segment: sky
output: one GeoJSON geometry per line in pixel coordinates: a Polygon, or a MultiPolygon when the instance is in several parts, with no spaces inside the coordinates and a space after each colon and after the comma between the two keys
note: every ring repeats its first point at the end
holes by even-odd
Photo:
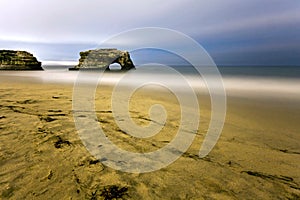
{"type": "MultiPolygon", "coordinates": [[[[111,0],[107,1],[97,0],[25,0],[0,0],[0,49],[17,49],[31,51],[40,61],[65,61],[74,62],[78,60],[80,51],[97,47],[99,43],[121,32],[137,28],[150,27],[163,27],[181,32],[196,40],[205,49],[218,65],[300,65],[300,0],[294,0],[213,0],[209,1],[191,0],[150,0],[146,1],[134,0],[111,0]]],[[[149,57],[157,54],[148,53],[149,57]]]]}

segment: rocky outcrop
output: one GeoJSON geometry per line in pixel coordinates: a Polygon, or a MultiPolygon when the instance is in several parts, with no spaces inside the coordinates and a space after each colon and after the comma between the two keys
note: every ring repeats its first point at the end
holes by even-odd
{"type": "Polygon", "coordinates": [[[94,50],[90,50],[82,52],[80,52],[80,55],[79,64],[73,68],[76,69],[100,69],[109,70],[109,65],[116,63],[120,64],[121,68],[121,70],[126,70],[135,69],[135,67],[130,57],[130,56],[129,52],[115,49],[96,49],[94,50]]]}
{"type": "Polygon", "coordinates": [[[25,51],[2,50],[1,50],[0,51],[0,70],[43,70],[43,68],[41,66],[41,62],[37,61],[37,60],[32,54],[25,51]]]}

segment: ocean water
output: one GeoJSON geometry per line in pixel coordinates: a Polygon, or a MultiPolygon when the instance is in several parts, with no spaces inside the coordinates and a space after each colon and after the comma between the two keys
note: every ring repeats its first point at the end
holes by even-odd
{"type": "Polygon", "coordinates": [[[96,77],[99,82],[97,84],[115,85],[116,84],[130,86],[134,87],[138,85],[161,85],[168,88],[169,85],[181,88],[185,81],[196,91],[200,91],[207,86],[205,79],[217,83],[214,87],[220,87],[220,81],[227,94],[233,95],[236,94],[247,96],[252,95],[259,95],[282,98],[300,99],[300,67],[288,66],[228,66],[218,67],[219,75],[211,74],[208,67],[202,69],[208,72],[204,77],[200,74],[191,66],[172,66],[171,69],[158,65],[149,65],[147,66],[137,66],[137,70],[132,70],[126,73],[121,73],[117,71],[112,71],[103,73],[99,71],[68,71],[66,66],[47,66],[45,71],[0,71],[0,81],[2,76],[3,77],[41,81],[45,83],[57,83],[72,84],[80,82],[87,84],[94,84],[96,77]]]}
{"type": "Polygon", "coordinates": [[[258,77],[283,78],[292,78],[299,79],[300,77],[300,67],[296,66],[241,66],[221,66],[223,67],[218,67],[219,70],[222,75],[227,76],[239,76],[258,77]]]}
{"type": "MultiPolygon", "coordinates": [[[[217,66],[218,69],[222,76],[227,76],[260,77],[266,77],[293,78],[300,78],[300,66],[217,66]]],[[[181,73],[186,74],[197,74],[197,72],[194,68],[194,67],[186,65],[178,66],[172,65],[171,67],[177,70],[181,73]]],[[[50,71],[54,72],[55,71],[67,71],[68,67],[69,68],[74,66],[62,65],[44,65],[43,68],[50,71]]],[[[159,70],[160,66],[158,65],[156,66],[151,66],[153,73],[158,72],[159,74],[159,70]]],[[[141,68],[138,65],[137,68],[141,68]]]]}

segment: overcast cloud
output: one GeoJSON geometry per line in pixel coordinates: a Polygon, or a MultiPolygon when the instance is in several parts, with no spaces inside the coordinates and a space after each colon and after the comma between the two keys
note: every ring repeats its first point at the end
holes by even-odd
{"type": "Polygon", "coordinates": [[[218,64],[257,64],[300,65],[300,13],[300,1],[288,0],[254,0],[250,1],[232,0],[214,0],[210,1],[188,0],[151,0],[147,1],[133,0],[124,1],[118,0],[101,1],[97,0],[51,0],[47,1],[31,0],[0,0],[0,49],[9,48],[19,48],[29,50],[37,55],[40,60],[77,60],[79,50],[95,47],[97,44],[113,35],[129,29],[153,26],[173,29],[185,33],[199,42],[208,51],[218,64]]]}

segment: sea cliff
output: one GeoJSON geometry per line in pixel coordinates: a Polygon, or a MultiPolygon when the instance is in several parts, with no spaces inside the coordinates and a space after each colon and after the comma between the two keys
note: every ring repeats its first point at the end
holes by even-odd
{"type": "Polygon", "coordinates": [[[4,50],[0,50],[0,70],[43,70],[43,68],[41,66],[41,62],[38,61],[31,53],[24,51],[4,50]]]}

